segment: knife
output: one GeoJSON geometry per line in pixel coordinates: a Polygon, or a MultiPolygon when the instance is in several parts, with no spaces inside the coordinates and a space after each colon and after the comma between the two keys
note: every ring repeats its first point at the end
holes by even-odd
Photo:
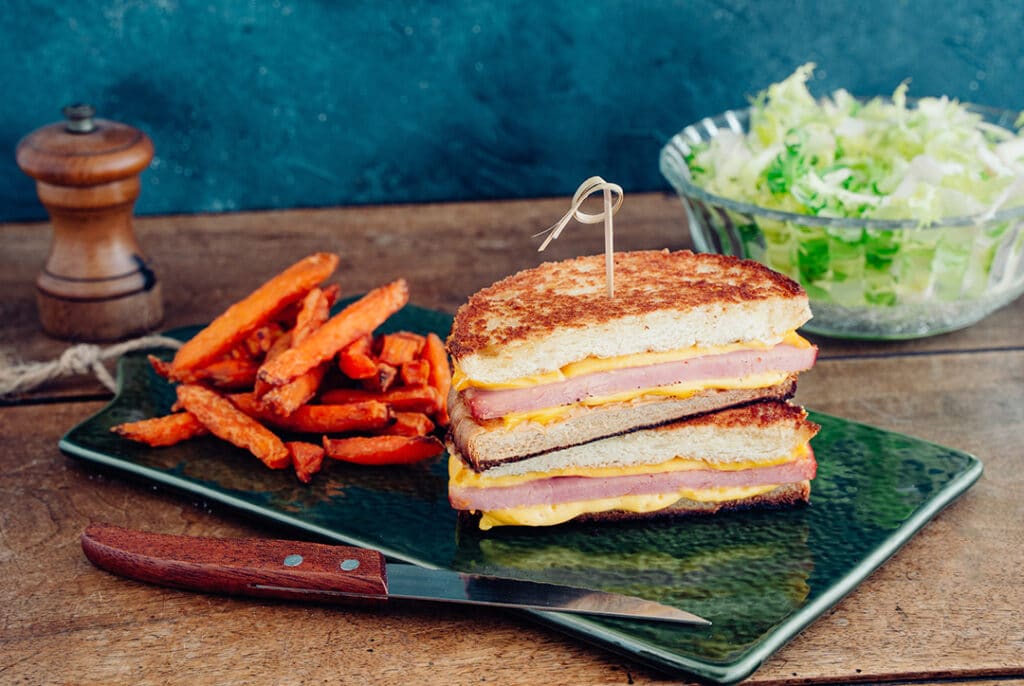
{"type": "Polygon", "coordinates": [[[341,603],[370,604],[390,599],[423,600],[705,625],[712,622],[676,608],[632,596],[531,581],[478,575],[389,562],[377,551],[349,546],[266,539],[235,539],[158,534],[98,523],[87,526],[80,539],[85,556],[98,567],[118,575],[160,585],[212,593],[341,603]]]}

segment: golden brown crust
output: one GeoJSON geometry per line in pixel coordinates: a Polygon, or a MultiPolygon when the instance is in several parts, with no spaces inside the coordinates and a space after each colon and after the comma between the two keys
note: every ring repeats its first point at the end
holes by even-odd
{"type": "Polygon", "coordinates": [[[806,411],[803,407],[780,400],[771,399],[687,418],[661,425],[653,430],[670,430],[683,425],[690,426],[711,426],[722,429],[751,427],[764,428],[771,426],[778,426],[783,423],[792,427],[792,431],[800,435],[801,442],[807,442],[820,430],[820,426],[808,420],[806,411]]]}
{"type": "Polygon", "coordinates": [[[681,310],[711,303],[733,304],[768,299],[787,299],[806,295],[796,282],[756,262],[723,255],[664,250],[615,253],[615,298],[610,300],[606,295],[604,255],[580,257],[560,262],[550,262],[516,273],[476,293],[457,311],[448,344],[449,353],[457,359],[491,347],[540,336],[562,327],[584,328],[613,319],[668,310],[681,310]]]}

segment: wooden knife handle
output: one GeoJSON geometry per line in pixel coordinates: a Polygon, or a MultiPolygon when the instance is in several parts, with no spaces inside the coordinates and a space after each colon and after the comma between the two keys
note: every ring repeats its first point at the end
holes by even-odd
{"type": "Polygon", "coordinates": [[[213,593],[361,604],[382,601],[387,598],[386,566],[383,556],[375,551],[355,547],[280,540],[211,538],[160,534],[127,529],[105,524],[92,524],[82,533],[81,542],[86,557],[98,567],[122,576],[161,585],[213,593]]]}

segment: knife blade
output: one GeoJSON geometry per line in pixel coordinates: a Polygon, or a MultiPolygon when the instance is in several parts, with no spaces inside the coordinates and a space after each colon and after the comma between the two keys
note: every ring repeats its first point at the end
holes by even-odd
{"type": "Polygon", "coordinates": [[[80,536],[84,554],[95,566],[118,575],[155,584],[203,592],[339,603],[370,604],[392,599],[437,601],[520,609],[563,612],[710,626],[710,621],[679,609],[633,596],[532,581],[471,574],[389,562],[378,551],[350,546],[267,539],[237,539],[160,534],[97,523],[89,525],[80,536]]]}

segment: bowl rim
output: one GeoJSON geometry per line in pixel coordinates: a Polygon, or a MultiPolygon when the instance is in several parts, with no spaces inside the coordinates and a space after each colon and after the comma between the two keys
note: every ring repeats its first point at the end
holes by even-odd
{"type": "MultiPolygon", "coordinates": [[[[693,182],[685,158],[691,144],[707,141],[717,135],[719,130],[725,128],[738,133],[745,133],[742,120],[748,121],[752,107],[726,110],[714,116],[705,117],[686,126],[668,140],[661,150],[659,167],[663,175],[684,199],[692,198],[717,205],[736,212],[809,227],[898,230],[914,229],[925,230],[982,225],[1024,218],[1024,205],[997,211],[947,217],[928,223],[922,223],[911,218],[901,219],[888,219],[820,216],[772,209],[746,202],[727,198],[708,191],[693,182]]],[[[1012,110],[966,103],[960,103],[969,111],[997,119],[1007,117],[1014,118],[1018,113],[1012,110]]],[[[879,96],[875,98],[854,98],[862,102],[881,99],[891,101],[891,98],[879,96]]],[[[915,105],[923,99],[907,97],[908,106],[915,105]]]]}

